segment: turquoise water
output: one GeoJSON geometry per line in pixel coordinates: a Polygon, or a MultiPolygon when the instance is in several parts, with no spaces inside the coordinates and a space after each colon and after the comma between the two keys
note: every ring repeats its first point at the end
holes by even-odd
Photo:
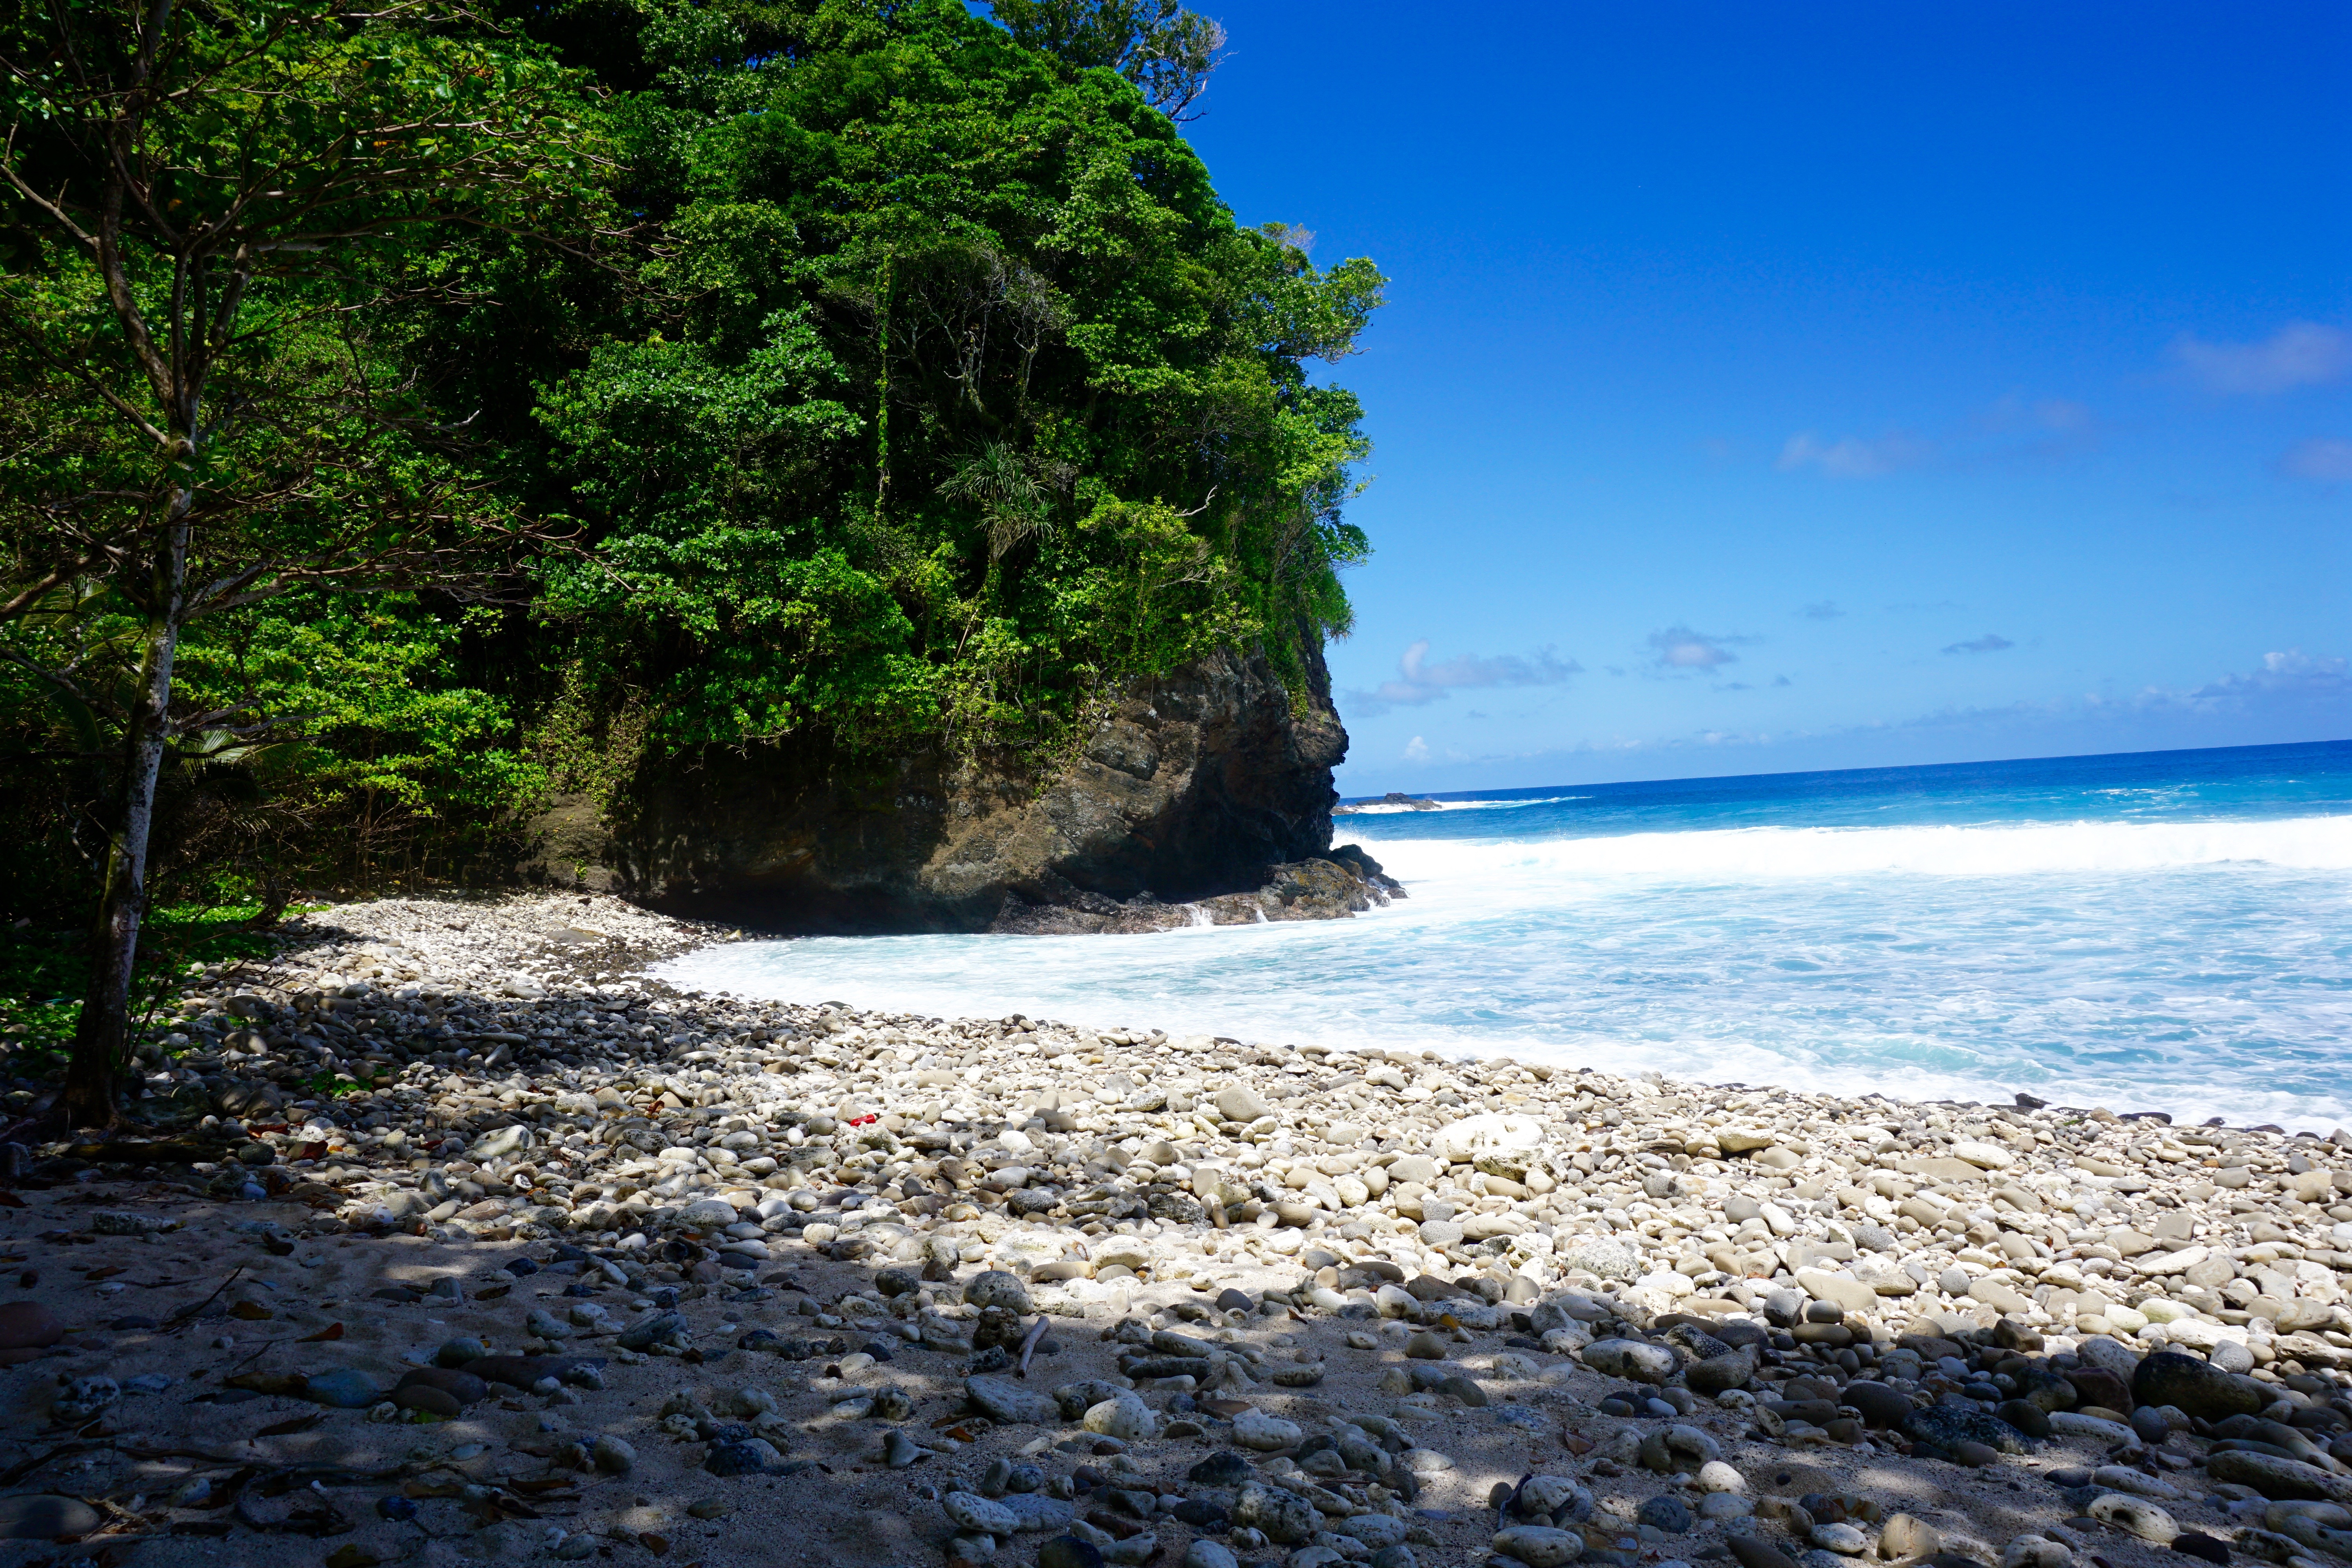
{"type": "Polygon", "coordinates": [[[1265,1039],[1491,1054],[1718,1081],[2003,1100],[2020,1089],[2059,1102],[2326,1129],[2352,1120],[2352,742],[2336,743],[1559,788],[1444,797],[1438,812],[1377,809],[1339,818],[1339,841],[1360,843],[1407,885],[1409,899],[1353,921],[1187,930],[1150,936],[812,938],[710,948],[668,966],[680,984],[949,1016],[1011,1014],[1265,1039]]]}

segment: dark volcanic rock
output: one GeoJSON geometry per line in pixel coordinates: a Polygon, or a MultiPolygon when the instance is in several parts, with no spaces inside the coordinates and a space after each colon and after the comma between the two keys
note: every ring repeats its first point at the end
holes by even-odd
{"type": "Polygon", "coordinates": [[[2063,1374],[2075,1389],[2079,1404],[2127,1413],[2131,1406],[2130,1388],[2120,1376],[2106,1368],[2090,1367],[2072,1370],[2063,1374]]]}
{"type": "Polygon", "coordinates": [[[1847,1384],[1842,1394],[1842,1402],[1858,1411],[1867,1426],[1875,1428],[1898,1428],[1914,1408],[1911,1399],[1901,1392],[1877,1381],[1858,1379],[1847,1384]]]}
{"type": "Polygon", "coordinates": [[[1995,1416],[2031,1438],[2042,1438],[2049,1436],[2052,1431],[2048,1412],[2030,1399],[2020,1398],[2004,1401],[1996,1407],[1995,1416]]]}
{"type": "Polygon", "coordinates": [[[2197,1357],[2160,1351],[2143,1359],[2135,1373],[2131,1391],[2136,1404],[2155,1406],[2171,1405],[2192,1416],[2216,1422],[2234,1415],[2257,1413],[2266,1405],[2270,1397],[2259,1382],[2226,1371],[2197,1357]]]}
{"type": "Polygon", "coordinates": [[[1004,763],[963,763],[938,746],[859,760],[813,739],[664,763],[625,785],[605,821],[583,799],[561,805],[535,823],[541,848],[527,873],[550,881],[579,880],[667,908],[785,930],[984,930],[1007,911],[1007,897],[1091,918],[1075,929],[1118,930],[1144,893],[1167,901],[1242,894],[1265,902],[1270,868],[1286,868],[1266,918],[1307,901],[1371,898],[1366,878],[1330,853],[1333,768],[1346,754],[1346,736],[1329,702],[1328,675],[1317,658],[1303,714],[1263,658],[1218,654],[1162,679],[1139,682],[1106,714],[1076,756],[1044,779],[1004,763]]]}
{"type": "Polygon", "coordinates": [[[1903,1423],[1904,1434],[1916,1441],[1926,1442],[1948,1451],[1964,1443],[1977,1443],[2006,1454],[2027,1452],[2027,1441],[2017,1429],[1990,1413],[1975,1407],[1954,1405],[1938,1405],[1912,1411],[1903,1423]]]}

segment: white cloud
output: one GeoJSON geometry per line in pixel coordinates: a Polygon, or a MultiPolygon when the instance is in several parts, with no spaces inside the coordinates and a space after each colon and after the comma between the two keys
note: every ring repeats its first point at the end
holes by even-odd
{"type": "Polygon", "coordinates": [[[2278,462],[2279,471],[2288,477],[2328,484],[2352,482],[2352,441],[2325,437],[2315,437],[2298,443],[2283,454],[2278,462]]]}
{"type": "Polygon", "coordinates": [[[1987,430],[1994,433],[2037,432],[2063,436],[2080,435],[2094,429],[2097,418],[2086,405],[2066,398],[2048,398],[2030,400],[2014,392],[1996,400],[1984,413],[1981,422],[1987,430]]]}
{"type": "Polygon", "coordinates": [[[2015,647],[2013,642],[1997,634],[1989,632],[1980,637],[1947,646],[1940,650],[1946,654],[1980,654],[2003,650],[2015,647]]]}
{"type": "Polygon", "coordinates": [[[2294,650],[2266,652],[2259,670],[2225,676],[2186,692],[2173,693],[2153,689],[2139,695],[2140,705],[2160,707],[2179,706],[2203,709],[2240,707],[2254,702],[2290,699],[2352,697],[2352,677],[2343,658],[2314,657],[2294,650]]]}
{"type": "Polygon", "coordinates": [[[1712,636],[1695,631],[1685,624],[1652,633],[1647,639],[1658,668],[1674,672],[1710,670],[1738,660],[1727,645],[1751,642],[1753,637],[1712,636]]]}
{"type": "Polygon", "coordinates": [[[1421,638],[1408,647],[1399,661],[1400,679],[1387,681],[1370,691],[1349,691],[1341,697],[1350,712],[1361,717],[1376,717],[1398,707],[1416,707],[1444,700],[1453,689],[1505,687],[1533,687],[1561,684],[1583,669],[1574,659],[1562,661],[1548,647],[1530,658],[1509,655],[1488,658],[1467,654],[1432,663],[1427,660],[1429,640],[1421,638]]]}
{"type": "Polygon", "coordinates": [[[1850,437],[1827,444],[1811,432],[1802,432],[1790,437],[1775,465],[1780,471],[1791,471],[1811,465],[1828,476],[1841,478],[1877,477],[1926,462],[1936,454],[1932,442],[1903,432],[1893,432],[1871,440],[1850,437]]]}
{"type": "Polygon", "coordinates": [[[1429,759],[1430,750],[1423,737],[1415,734],[1403,748],[1402,759],[1409,762],[1423,762],[1429,759]]]}
{"type": "Polygon", "coordinates": [[[2191,377],[2209,390],[2221,394],[2262,395],[2334,382],[2352,371],[2352,332],[2310,321],[2290,322],[2264,340],[2244,343],[2212,343],[2185,334],[2171,344],[2170,356],[2191,377]]]}

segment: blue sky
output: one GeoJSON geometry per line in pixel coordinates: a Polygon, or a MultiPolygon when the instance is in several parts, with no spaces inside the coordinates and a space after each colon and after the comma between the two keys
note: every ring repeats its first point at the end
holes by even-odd
{"type": "Polygon", "coordinates": [[[1239,216],[1310,229],[1318,260],[1370,255],[1392,280],[1363,352],[1331,373],[1365,399],[1373,485],[1352,509],[1378,552],[1350,580],[1359,624],[1330,657],[1353,747],[1339,785],[1356,795],[2352,737],[2352,121],[2342,112],[2352,13],[2340,6],[1499,5],[1453,11],[1356,0],[1207,0],[1232,48],[1190,133],[1239,216]]]}

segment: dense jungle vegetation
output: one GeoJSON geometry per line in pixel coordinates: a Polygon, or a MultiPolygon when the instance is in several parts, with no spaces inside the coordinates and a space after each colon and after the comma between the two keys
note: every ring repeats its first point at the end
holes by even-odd
{"type": "Polygon", "coordinates": [[[19,1006],[73,977],[89,1071],[116,1059],[149,910],[274,906],[299,889],[491,879],[512,859],[516,826],[553,790],[602,792],[647,760],[807,736],[855,754],[936,743],[1003,754],[1046,752],[1106,690],[1223,647],[1260,649],[1294,685],[1349,615],[1339,575],[1367,546],[1341,512],[1366,450],[1356,399],[1307,372],[1351,353],[1383,283],[1364,259],[1318,268],[1301,233],[1237,221],[1183,137],[1222,41],[1213,25],[1169,0],[1005,0],[977,13],[950,0],[402,0],[363,11],[295,0],[121,7],[30,0],[0,23],[0,816],[18,846],[0,867],[0,903],[16,926],[3,989],[19,1006]]]}

